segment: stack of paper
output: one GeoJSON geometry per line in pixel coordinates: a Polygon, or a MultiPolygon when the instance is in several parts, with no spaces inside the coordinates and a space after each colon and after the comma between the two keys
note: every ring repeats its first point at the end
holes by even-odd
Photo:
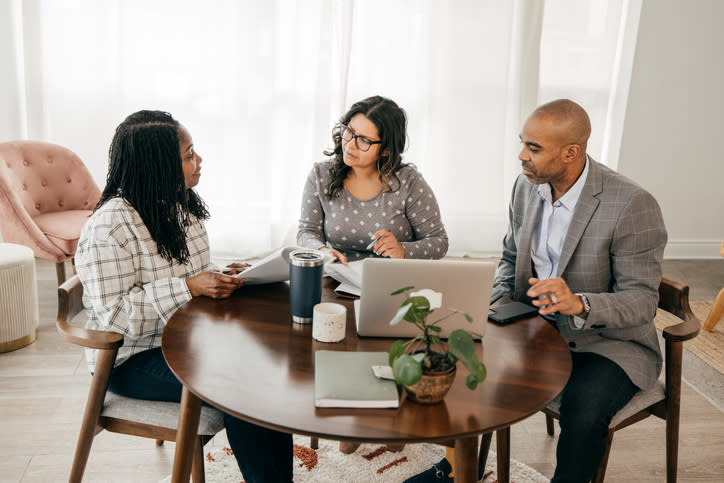
{"type": "Polygon", "coordinates": [[[349,262],[347,266],[340,263],[329,263],[325,264],[325,275],[329,276],[341,283],[335,290],[336,292],[360,296],[362,281],[362,267],[363,259],[357,261],[349,262]]]}
{"type": "Polygon", "coordinates": [[[295,246],[282,248],[272,253],[263,259],[253,263],[252,265],[234,276],[243,279],[245,284],[249,285],[271,283],[285,281],[289,279],[289,256],[292,251],[302,248],[295,246]]]}

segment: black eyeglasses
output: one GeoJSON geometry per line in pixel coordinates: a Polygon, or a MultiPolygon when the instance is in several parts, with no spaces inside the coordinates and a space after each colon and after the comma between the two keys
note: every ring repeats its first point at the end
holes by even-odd
{"type": "Polygon", "coordinates": [[[358,149],[363,152],[367,152],[373,144],[381,144],[381,141],[373,141],[366,138],[362,136],[358,135],[350,128],[343,124],[340,127],[340,132],[342,139],[346,142],[350,142],[353,138],[355,141],[355,143],[358,149]]]}

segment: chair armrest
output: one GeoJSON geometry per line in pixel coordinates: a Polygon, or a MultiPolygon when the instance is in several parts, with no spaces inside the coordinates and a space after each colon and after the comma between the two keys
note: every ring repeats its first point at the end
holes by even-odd
{"type": "Polygon", "coordinates": [[[56,322],[57,329],[66,341],[85,347],[104,350],[116,350],[123,345],[124,339],[122,334],[117,333],[83,328],[70,325],[69,321],[85,309],[82,302],[83,288],[77,273],[58,288],[58,312],[56,322]]]}
{"type": "Polygon", "coordinates": [[[63,337],[67,341],[84,347],[105,350],[111,350],[116,349],[122,346],[124,341],[123,335],[118,333],[76,327],[72,326],[65,321],[58,320],[56,323],[58,331],[63,337]]]}
{"type": "Polygon", "coordinates": [[[689,286],[665,277],[662,277],[659,292],[660,297],[658,306],[662,309],[682,319],[682,323],[664,328],[663,331],[663,336],[667,341],[674,342],[682,342],[694,338],[699,332],[701,324],[690,308],[689,301],[689,286]]]}

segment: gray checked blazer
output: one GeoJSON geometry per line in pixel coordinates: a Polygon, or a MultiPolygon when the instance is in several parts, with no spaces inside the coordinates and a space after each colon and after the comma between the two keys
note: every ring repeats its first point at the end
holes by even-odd
{"type": "MultiPolygon", "coordinates": [[[[591,310],[583,328],[575,329],[572,316],[557,314],[557,328],[572,351],[597,353],[617,363],[640,389],[647,389],[654,384],[661,370],[662,360],[653,319],[657,308],[663,253],[668,237],[659,205],[649,193],[622,175],[589,158],[589,172],[566,236],[557,271],[574,293],[584,293],[590,301],[591,310]]],[[[496,272],[491,302],[505,295],[515,300],[531,302],[525,294],[529,287],[528,280],[533,274],[531,251],[532,237],[541,213],[542,201],[537,193],[537,186],[530,183],[524,175],[519,175],[514,186],[509,211],[509,226],[503,242],[503,253],[496,272]]]]}

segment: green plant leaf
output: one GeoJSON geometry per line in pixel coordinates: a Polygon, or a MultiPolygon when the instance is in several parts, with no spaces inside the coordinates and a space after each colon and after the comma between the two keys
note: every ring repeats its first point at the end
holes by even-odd
{"type": "Polygon", "coordinates": [[[477,388],[478,382],[478,378],[473,375],[474,374],[469,374],[466,378],[466,385],[469,389],[473,390],[477,388]]]}
{"type": "Polygon", "coordinates": [[[410,303],[406,303],[399,308],[395,315],[392,319],[389,324],[393,326],[397,325],[406,315],[412,306],[410,303]]]}
{"type": "Polygon", "coordinates": [[[404,353],[405,349],[405,342],[402,340],[396,340],[390,348],[388,358],[388,365],[393,367],[396,360],[404,353]]]}
{"type": "Polygon", "coordinates": [[[410,356],[418,362],[421,363],[426,356],[425,352],[419,352],[415,353],[410,356]]]}
{"type": "Polygon", "coordinates": [[[428,325],[428,330],[435,332],[441,332],[442,328],[435,325],[428,325]]]}
{"type": "Polygon", "coordinates": [[[425,310],[430,311],[430,305],[429,301],[426,297],[420,296],[414,296],[412,297],[408,297],[406,301],[412,304],[415,310],[425,310]]]}
{"type": "Polygon", "coordinates": [[[431,311],[429,302],[426,297],[418,296],[410,297],[404,302],[413,305],[404,317],[405,320],[414,323],[424,322],[431,311]]]}
{"type": "Polygon", "coordinates": [[[414,286],[408,286],[403,288],[402,288],[395,291],[390,294],[391,295],[396,295],[410,290],[414,289],[414,286]]]}
{"type": "Polygon", "coordinates": [[[404,354],[398,358],[393,367],[393,371],[395,379],[398,383],[409,386],[414,384],[420,380],[422,375],[422,368],[419,362],[417,361],[411,356],[407,354],[404,354]]]}
{"type": "Polygon", "coordinates": [[[448,339],[448,344],[450,351],[457,359],[462,361],[470,373],[465,383],[469,388],[474,389],[478,383],[482,382],[486,376],[486,368],[478,358],[474,341],[469,332],[461,329],[457,329],[451,333],[448,339]]]}
{"type": "Polygon", "coordinates": [[[486,377],[486,368],[485,366],[481,361],[470,373],[471,376],[475,378],[477,382],[482,382],[486,377]]]}

